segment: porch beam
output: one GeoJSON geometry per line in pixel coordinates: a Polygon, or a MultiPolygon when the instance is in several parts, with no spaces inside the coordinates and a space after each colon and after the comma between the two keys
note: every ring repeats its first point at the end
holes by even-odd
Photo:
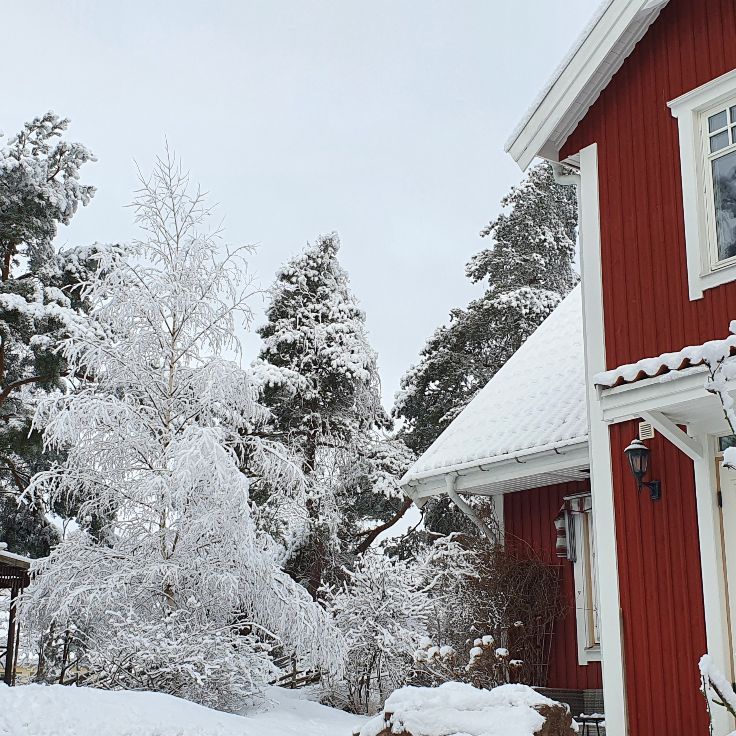
{"type": "Polygon", "coordinates": [[[704,460],[704,452],[702,444],[696,439],[687,434],[661,412],[654,410],[645,412],[641,412],[640,416],[643,420],[648,422],[670,442],[694,461],[704,460]]]}

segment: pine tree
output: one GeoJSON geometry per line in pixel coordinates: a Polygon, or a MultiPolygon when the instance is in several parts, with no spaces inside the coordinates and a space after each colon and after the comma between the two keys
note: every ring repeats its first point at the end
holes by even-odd
{"type": "Polygon", "coordinates": [[[303,469],[308,481],[307,521],[300,540],[295,542],[290,563],[291,572],[315,598],[327,570],[341,567],[346,514],[352,500],[344,495],[346,470],[353,465],[367,434],[387,421],[380,402],[380,390],[375,353],[368,342],[364,314],[350,290],[348,276],[337,259],[340,243],[337,234],[323,236],[279,270],[267,314],[267,323],[258,331],[264,342],[257,364],[261,376],[263,401],[272,411],[275,429],[284,442],[302,457],[303,469]]]}
{"type": "Polygon", "coordinates": [[[303,656],[311,668],[340,669],[340,638],[325,613],[279,566],[285,551],[258,527],[251,508],[250,484],[263,479],[285,494],[301,484],[301,471],[282,445],[260,436],[269,414],[259,403],[251,374],[220,355],[239,349],[234,327],[236,317],[249,319],[246,250],[226,247],[208,227],[210,210],[172,155],[158,160],[152,178],[143,181],[134,206],[143,237],[118,255],[107,278],[94,280],[87,290],[94,326],[62,342],[63,355],[77,375],[94,368],[94,381],[78,382],[73,392],[44,398],[35,417],[50,448],[68,451],[63,463],[34,477],[33,491],[78,501],[81,530],[68,536],[37,567],[29,605],[36,632],[74,629],[86,676],[98,687],[160,690],[223,708],[242,707],[243,698],[275,676],[269,650],[275,646],[303,656]]]}
{"type": "MultiPolygon", "coordinates": [[[[61,339],[83,322],[84,303],[78,287],[97,267],[101,248],[95,246],[57,252],[53,245],[59,223],[68,224],[80,205],[87,205],[94,193],[94,187],[79,182],[80,168],[95,157],[83,145],[62,139],[69,122],[50,112],[31,121],[0,150],[0,418],[0,538],[15,551],[33,556],[45,555],[59,535],[46,519],[44,498],[31,505],[23,495],[33,474],[47,467],[54,457],[42,451],[41,435],[30,427],[36,403],[42,395],[61,387],[68,368],[65,359],[57,350],[61,339]]],[[[65,516],[70,512],[60,502],[53,510],[65,516]]]]}
{"type": "Polygon", "coordinates": [[[554,309],[575,284],[578,278],[573,269],[577,221],[575,190],[555,183],[551,166],[544,162],[532,169],[526,179],[501,201],[505,211],[481,231],[481,236],[493,238],[493,244],[473,257],[466,268],[466,275],[475,283],[486,282],[485,293],[465,308],[452,310],[449,323],[438,328],[423,347],[419,362],[404,375],[395,403],[394,415],[403,420],[402,439],[417,453],[424,451],[554,309]]]}

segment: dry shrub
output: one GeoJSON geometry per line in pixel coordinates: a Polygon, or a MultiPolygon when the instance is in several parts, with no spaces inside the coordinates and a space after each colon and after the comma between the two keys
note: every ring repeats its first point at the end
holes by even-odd
{"type": "Polygon", "coordinates": [[[414,681],[418,684],[433,685],[452,680],[466,682],[482,688],[490,688],[510,682],[539,686],[546,686],[552,636],[556,620],[565,612],[560,597],[559,568],[544,562],[529,549],[519,545],[491,546],[476,540],[465,540],[472,560],[474,573],[465,578],[449,611],[435,617],[430,638],[414,656],[417,663],[414,681]]]}

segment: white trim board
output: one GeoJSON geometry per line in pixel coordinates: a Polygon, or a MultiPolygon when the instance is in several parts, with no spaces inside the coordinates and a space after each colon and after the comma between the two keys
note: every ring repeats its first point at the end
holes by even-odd
{"type": "MultiPolygon", "coordinates": [[[[723,672],[728,672],[730,668],[727,658],[730,646],[727,615],[726,588],[723,572],[725,568],[722,553],[721,527],[717,502],[715,461],[716,435],[701,435],[698,439],[706,451],[702,459],[694,461],[694,467],[702,582],[707,645],[716,665],[723,672]]],[[[735,725],[724,708],[716,707],[712,711],[714,734],[730,733],[735,725]]]]}
{"type": "Polygon", "coordinates": [[[605,422],[597,390],[592,381],[593,376],[605,369],[605,335],[604,331],[600,237],[599,184],[597,143],[580,151],[581,186],[579,196],[581,269],[582,275],[585,355],[591,465],[591,488],[599,577],[605,584],[600,586],[600,634],[607,731],[616,736],[625,736],[628,732],[626,707],[622,634],[620,611],[618,565],[609,427],[605,422]]]}
{"type": "Polygon", "coordinates": [[[637,43],[645,34],[669,0],[611,0],[608,6],[588,30],[568,60],[560,69],[546,90],[517,128],[508,143],[506,149],[522,169],[526,169],[537,155],[557,162],[560,148],[620,68],[637,43]]]}

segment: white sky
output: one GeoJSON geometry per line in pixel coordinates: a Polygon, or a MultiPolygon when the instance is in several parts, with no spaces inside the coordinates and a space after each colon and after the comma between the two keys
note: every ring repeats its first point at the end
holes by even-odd
{"type": "MultiPolygon", "coordinates": [[[[498,211],[500,199],[522,174],[502,149],[508,135],[594,11],[599,0],[278,0],[117,2],[21,0],[3,3],[0,67],[4,69],[0,129],[11,136],[25,120],[50,109],[72,119],[69,137],[91,147],[99,161],[85,168],[83,180],[98,186],[97,196],[58,236],[61,244],[127,240],[133,233],[129,203],[135,186],[134,158],[147,171],[166,135],[194,176],[221,206],[229,242],[260,244],[251,266],[266,287],[278,266],[319,233],[338,230],[343,243],[341,258],[367,316],[372,342],[378,353],[387,407],[403,373],[416,358],[426,338],[454,306],[464,306],[476,291],[464,277],[464,263],[486,243],[477,233],[498,211]]],[[[253,356],[259,342],[248,339],[245,350],[253,356]]]]}

